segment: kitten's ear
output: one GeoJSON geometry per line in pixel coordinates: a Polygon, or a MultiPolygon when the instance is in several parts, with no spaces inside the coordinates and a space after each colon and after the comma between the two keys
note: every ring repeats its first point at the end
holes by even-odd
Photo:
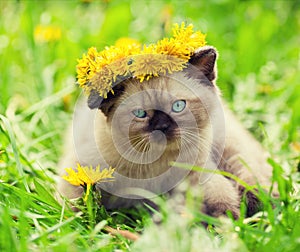
{"type": "Polygon", "coordinates": [[[190,63],[196,67],[207,77],[209,81],[211,81],[215,80],[216,76],[216,64],[217,54],[216,49],[210,46],[206,46],[200,48],[195,51],[194,55],[192,55],[189,61],[189,63],[190,63]]]}
{"type": "Polygon", "coordinates": [[[87,104],[88,102],[88,107],[91,109],[99,108],[103,100],[104,99],[100,96],[99,96],[98,92],[97,92],[94,90],[92,90],[89,95],[88,97],[87,104]]]}
{"type": "Polygon", "coordinates": [[[116,100],[121,94],[124,90],[124,86],[119,84],[113,88],[114,92],[115,93],[110,92],[108,93],[107,98],[104,99],[103,97],[99,96],[99,94],[95,91],[91,91],[91,92],[88,98],[88,107],[91,109],[95,109],[95,108],[99,109],[107,116],[112,109],[114,105],[116,100]]]}

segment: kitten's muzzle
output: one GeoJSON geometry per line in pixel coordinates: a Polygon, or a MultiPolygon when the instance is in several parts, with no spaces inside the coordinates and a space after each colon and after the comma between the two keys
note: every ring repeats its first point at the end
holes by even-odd
{"type": "Polygon", "coordinates": [[[160,133],[156,131],[159,131],[165,135],[166,138],[170,140],[170,139],[174,138],[174,130],[178,128],[178,126],[176,122],[167,114],[161,111],[157,110],[155,110],[153,115],[151,119],[149,120],[149,124],[146,130],[150,133],[154,135],[156,140],[156,138],[158,139],[160,138],[155,136],[156,135],[158,136],[160,133]]]}
{"type": "Polygon", "coordinates": [[[150,137],[150,142],[153,142],[160,143],[166,140],[166,137],[164,133],[160,130],[155,130],[151,132],[150,137]]]}

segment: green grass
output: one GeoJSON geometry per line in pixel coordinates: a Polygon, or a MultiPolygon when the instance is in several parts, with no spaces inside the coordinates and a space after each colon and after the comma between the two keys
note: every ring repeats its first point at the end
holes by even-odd
{"type": "MultiPolygon", "coordinates": [[[[119,0],[82,2],[78,1],[0,1],[0,188],[0,251],[110,251],[197,251],[300,251],[300,207],[299,198],[300,178],[297,171],[299,167],[300,83],[299,43],[300,31],[300,4],[296,1],[211,1],[209,5],[203,1],[123,1],[119,0]],[[267,193],[259,192],[259,196],[264,203],[264,210],[251,218],[236,220],[210,218],[197,211],[197,203],[187,194],[187,206],[182,217],[173,211],[177,199],[166,202],[162,199],[157,199],[162,210],[153,217],[160,221],[161,225],[155,225],[145,209],[109,212],[102,208],[88,208],[82,205],[81,212],[74,213],[65,205],[61,205],[54,199],[56,167],[62,151],[64,132],[72,117],[72,109],[80,92],[74,84],[76,60],[92,45],[100,49],[111,44],[119,37],[129,36],[144,42],[153,42],[169,33],[169,23],[183,21],[192,22],[194,26],[207,34],[208,43],[215,46],[219,52],[218,69],[218,83],[228,104],[237,114],[245,125],[273,156],[269,161],[274,169],[274,180],[279,184],[280,198],[272,199],[267,193]],[[60,30],[61,34],[56,41],[40,42],[34,36],[35,28],[40,25],[52,25],[60,30]],[[133,242],[120,235],[109,235],[106,226],[141,234],[138,241],[133,242]],[[206,230],[202,224],[203,220],[210,224],[206,230]]],[[[242,203],[241,212],[246,211],[242,203]]]]}

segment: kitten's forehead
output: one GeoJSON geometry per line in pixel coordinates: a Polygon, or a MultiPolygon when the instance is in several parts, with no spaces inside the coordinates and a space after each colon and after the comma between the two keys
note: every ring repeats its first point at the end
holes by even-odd
{"type": "Polygon", "coordinates": [[[134,108],[136,109],[141,108],[151,110],[153,109],[158,110],[163,110],[168,107],[170,107],[170,103],[178,99],[177,97],[173,95],[169,92],[163,89],[154,89],[150,87],[148,88],[144,88],[138,91],[132,93],[128,92],[127,92],[125,96],[122,100],[122,104],[126,105],[128,107],[134,108]]]}
{"type": "MultiPolygon", "coordinates": [[[[195,89],[194,91],[195,86],[193,85],[193,81],[190,79],[188,79],[182,75],[178,74],[174,74],[176,75],[169,76],[167,86],[168,84],[168,93],[169,91],[171,95],[178,98],[179,99],[183,99],[187,100],[189,99],[193,99],[197,98],[196,91],[195,89]]],[[[199,89],[199,83],[197,86],[197,89],[199,89]]]]}
{"type": "Polygon", "coordinates": [[[181,72],[161,77],[156,77],[142,83],[140,83],[136,80],[132,80],[128,83],[126,83],[125,94],[126,99],[131,97],[132,102],[142,103],[145,105],[151,105],[155,104],[163,106],[173,101],[181,99],[184,100],[191,100],[202,99],[208,96],[213,93],[211,89],[206,86],[201,84],[201,81],[186,77],[184,73],[181,72]]]}

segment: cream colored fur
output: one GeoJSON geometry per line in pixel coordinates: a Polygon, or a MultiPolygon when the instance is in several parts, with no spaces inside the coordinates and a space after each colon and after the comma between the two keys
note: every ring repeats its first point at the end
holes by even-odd
{"type": "MultiPolygon", "coordinates": [[[[217,86],[204,84],[199,79],[187,76],[186,72],[179,72],[165,77],[153,78],[142,83],[137,80],[131,79],[122,83],[125,89],[122,95],[114,98],[113,106],[107,116],[99,110],[90,110],[86,105],[86,100],[80,101],[75,112],[73,126],[69,132],[65,149],[65,153],[60,163],[60,174],[64,174],[64,168],[71,167],[75,168],[77,161],[83,165],[102,166],[108,165],[116,168],[117,173],[122,177],[144,181],[148,189],[154,193],[164,192],[166,184],[176,175],[174,171],[170,171],[170,162],[176,161],[179,152],[183,153],[180,161],[213,170],[220,169],[233,174],[251,185],[258,183],[267,188],[270,186],[271,169],[266,162],[267,155],[259,144],[244,128],[222,102],[217,86]],[[189,128],[189,117],[193,117],[197,125],[197,129],[193,129],[196,134],[188,133],[184,136],[188,139],[183,145],[179,144],[183,134],[178,128],[173,140],[168,142],[165,150],[161,152],[159,143],[152,143],[152,153],[159,152],[163,153],[159,158],[147,164],[143,164],[143,158],[146,159],[145,154],[150,147],[146,144],[152,136],[142,130],[147,126],[148,121],[133,118],[131,112],[137,104],[146,107],[150,116],[153,111],[150,106],[159,106],[177,121],[189,128]],[[170,111],[171,105],[177,99],[186,101],[187,112],[175,114],[170,111]],[[129,134],[135,140],[130,143],[136,148],[132,151],[120,153],[121,144],[126,145],[125,137],[129,134]],[[136,162],[129,161],[124,157],[124,153],[130,157],[134,158],[136,162]],[[151,180],[163,174],[167,174],[166,178],[151,180]],[[142,140],[146,143],[139,144],[142,140]],[[128,129],[124,126],[128,125],[128,129]]],[[[219,216],[230,210],[236,218],[238,218],[240,201],[244,188],[235,181],[220,175],[208,173],[194,173],[191,185],[199,195],[203,195],[203,204],[202,211],[214,216],[219,216]]],[[[80,197],[82,188],[75,187],[60,179],[58,186],[61,193],[70,198],[80,197]]],[[[137,202],[128,198],[117,197],[112,203],[106,203],[109,208],[129,206],[137,202]]],[[[108,192],[114,187],[115,192],[123,192],[131,186],[119,180],[107,187],[108,192]]],[[[256,207],[257,202],[249,202],[251,209],[256,207]]],[[[174,190],[173,186],[170,190],[174,190]]]]}

